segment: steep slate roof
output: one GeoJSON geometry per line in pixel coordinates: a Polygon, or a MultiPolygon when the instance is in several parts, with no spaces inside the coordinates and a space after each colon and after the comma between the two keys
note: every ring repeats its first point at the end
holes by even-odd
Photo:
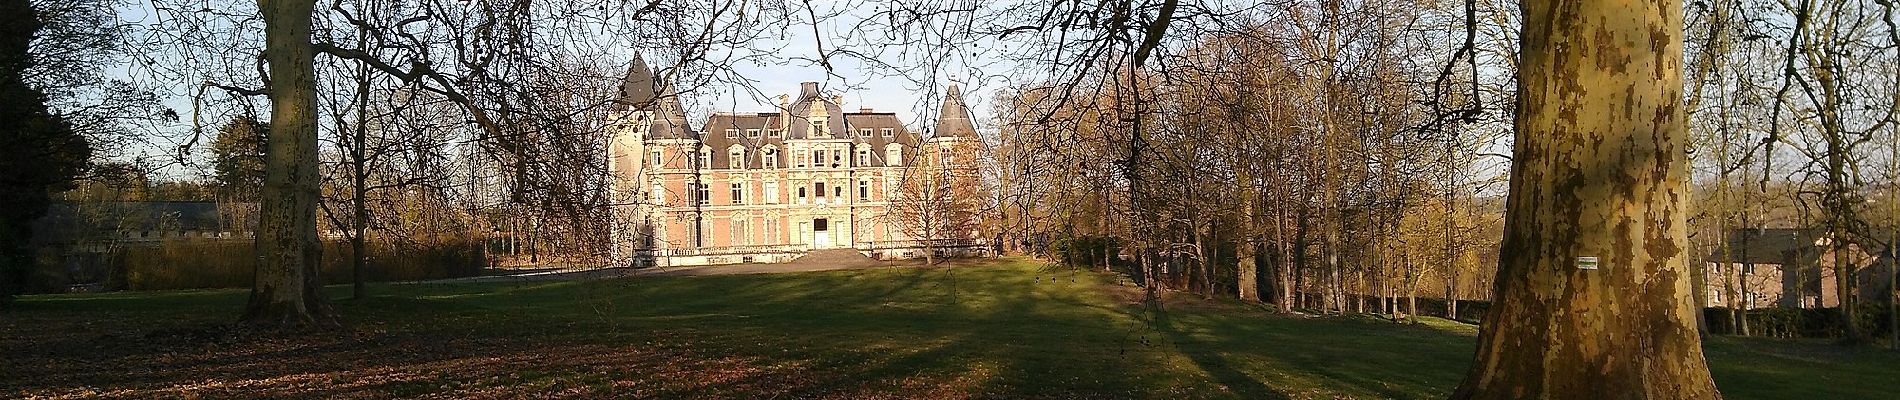
{"type": "Polygon", "coordinates": [[[791,117],[780,122],[785,123],[785,134],[788,139],[810,139],[810,120],[808,116],[814,107],[820,108],[827,117],[827,129],[832,132],[831,139],[845,139],[853,137],[853,133],[846,130],[844,126],[846,122],[843,114],[842,105],[821,95],[817,82],[802,82],[801,87],[801,92],[798,98],[782,112],[791,117]]]}
{"type": "Polygon", "coordinates": [[[976,138],[977,134],[959,88],[954,82],[948,86],[945,99],[940,109],[938,122],[933,133],[933,137],[953,137],[976,138]]]}
{"type": "Polygon", "coordinates": [[[1710,262],[1766,264],[1784,264],[1798,257],[1818,256],[1824,249],[1815,244],[1823,235],[1822,231],[1811,229],[1736,229],[1729,232],[1727,239],[1729,247],[1726,261],[1722,256],[1721,249],[1712,250],[1708,258],[1710,262]]]}
{"type": "MultiPolygon", "coordinates": [[[[778,168],[791,168],[793,164],[789,148],[784,144],[788,140],[802,140],[789,135],[773,138],[767,133],[767,129],[779,129],[785,118],[781,113],[719,113],[708,117],[702,141],[712,152],[711,169],[729,169],[729,149],[736,144],[746,148],[748,156],[744,164],[749,170],[763,167],[758,155],[769,146],[777,149],[778,168]],[[760,129],[759,137],[749,137],[748,130],[760,129]],[[728,138],[725,132],[729,129],[736,130],[736,138],[728,138]]],[[[839,132],[832,138],[850,140],[855,148],[867,148],[872,156],[872,166],[892,165],[886,160],[885,145],[898,142],[904,146],[905,157],[913,154],[919,142],[915,133],[908,131],[894,113],[859,112],[855,113],[841,113],[842,118],[832,117],[833,124],[839,132]],[[882,137],[882,129],[892,129],[893,137],[882,137]],[[861,129],[871,129],[871,135],[861,136],[856,133],[861,129]]],[[[847,160],[855,164],[855,154],[847,160]]]]}
{"type": "MultiPolygon", "coordinates": [[[[218,203],[189,201],[127,201],[123,202],[61,202],[52,204],[46,214],[34,221],[35,243],[65,243],[85,239],[116,236],[118,232],[173,232],[194,231],[203,232],[228,230],[251,231],[256,219],[249,219],[247,226],[227,228],[218,203]]],[[[255,203],[238,203],[230,205],[235,209],[255,209],[255,203]]]]}
{"type": "Polygon", "coordinates": [[[690,139],[698,136],[686,122],[686,117],[675,90],[671,85],[656,77],[640,55],[636,53],[630,67],[623,80],[615,106],[617,110],[628,109],[652,111],[654,119],[651,123],[646,139],[690,139]]]}

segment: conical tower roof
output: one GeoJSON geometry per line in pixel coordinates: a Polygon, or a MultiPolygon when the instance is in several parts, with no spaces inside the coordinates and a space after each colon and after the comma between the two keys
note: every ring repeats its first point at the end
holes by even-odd
{"type": "Polygon", "coordinates": [[[636,53],[627,72],[623,78],[616,101],[620,107],[639,109],[656,109],[655,100],[659,91],[659,85],[649,67],[640,55],[636,53]]]}
{"type": "Polygon", "coordinates": [[[938,121],[933,136],[938,137],[962,137],[973,138],[977,136],[970,114],[962,98],[961,92],[957,84],[953,83],[948,85],[945,99],[940,109],[938,121]]]}
{"type": "Polygon", "coordinates": [[[614,107],[618,109],[629,109],[639,111],[652,111],[653,119],[647,135],[647,139],[682,139],[695,137],[693,130],[687,125],[684,111],[678,100],[677,92],[666,82],[654,75],[649,66],[637,52],[623,80],[614,107]]]}

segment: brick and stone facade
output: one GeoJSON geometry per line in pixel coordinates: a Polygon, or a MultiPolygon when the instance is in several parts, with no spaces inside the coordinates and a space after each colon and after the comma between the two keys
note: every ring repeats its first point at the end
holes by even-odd
{"type": "Polygon", "coordinates": [[[926,139],[906,127],[895,113],[845,109],[841,96],[821,94],[817,82],[804,82],[797,96],[780,96],[774,111],[749,113],[714,113],[696,130],[687,120],[670,87],[654,78],[646,66],[636,60],[623,85],[620,104],[629,117],[610,142],[610,170],[614,175],[616,252],[632,265],[697,265],[754,262],[783,262],[816,249],[857,249],[869,256],[884,258],[914,255],[921,237],[904,234],[909,230],[891,215],[893,204],[903,201],[899,188],[924,165],[973,172],[974,163],[941,163],[926,154],[976,154],[979,141],[954,84],[935,135],[926,139]]]}

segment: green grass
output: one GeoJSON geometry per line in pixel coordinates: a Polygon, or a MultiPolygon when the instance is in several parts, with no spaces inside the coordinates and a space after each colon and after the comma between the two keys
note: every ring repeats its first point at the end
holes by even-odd
{"type": "MultiPolygon", "coordinates": [[[[146,346],[123,351],[55,350],[24,352],[24,373],[72,371],[75,379],[44,381],[0,379],[0,388],[19,386],[21,395],[115,393],[136,398],[206,393],[214,397],[259,395],[246,382],[323,381],[296,391],[263,394],[328,397],[518,397],[522,392],[673,397],[846,397],[1442,398],[1459,382],[1473,348],[1474,327],[1433,318],[1415,327],[1366,317],[1284,318],[1243,303],[1176,300],[1163,312],[1133,305],[1107,275],[1046,269],[1032,262],[1015,260],[952,270],[907,268],[770,275],[619,279],[588,282],[390,285],[372,286],[378,297],[336,303],[349,329],[325,334],[346,339],[230,338],[146,346]],[[59,369],[79,359],[100,359],[109,373],[59,369]],[[271,367],[175,368],[220,363],[271,367]],[[433,368],[449,371],[420,375],[403,371],[433,368]],[[181,385],[192,380],[226,385],[181,385]]],[[[0,324],[0,350],[76,346],[107,340],[151,340],[153,331],[221,325],[233,320],[246,292],[225,290],[26,297],[0,324]]],[[[1728,399],[1829,398],[1888,398],[1886,384],[1900,380],[1900,356],[1884,351],[1765,339],[1715,338],[1705,346],[1719,385],[1728,399]]]]}

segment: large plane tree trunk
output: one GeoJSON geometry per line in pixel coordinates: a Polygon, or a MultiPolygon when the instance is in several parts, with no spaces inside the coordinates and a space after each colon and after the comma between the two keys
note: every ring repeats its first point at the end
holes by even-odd
{"type": "Polygon", "coordinates": [[[1683,19],[1680,1],[1528,0],[1523,3],[1521,82],[1505,235],[1496,288],[1496,301],[1483,320],[1475,361],[1453,399],[1711,399],[1719,397],[1706,366],[1696,328],[1686,251],[1685,211],[1687,154],[1681,79],[1683,19]],[[1579,257],[1598,257],[1597,269],[1581,269],[1579,257]]]}
{"type": "Polygon", "coordinates": [[[272,110],[272,126],[267,142],[261,210],[255,245],[258,255],[254,285],[243,320],[254,325],[292,329],[312,326],[329,319],[317,272],[321,249],[316,234],[316,204],[318,193],[315,76],[311,40],[313,0],[259,0],[258,5],[265,22],[266,57],[271,78],[268,89],[272,110]]]}

